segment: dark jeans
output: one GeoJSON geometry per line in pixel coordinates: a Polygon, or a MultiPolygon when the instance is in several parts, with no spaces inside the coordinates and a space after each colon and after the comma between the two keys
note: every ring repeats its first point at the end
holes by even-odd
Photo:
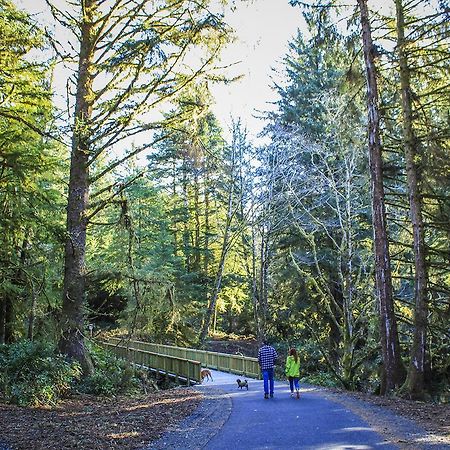
{"type": "Polygon", "coordinates": [[[274,369],[272,368],[270,369],[266,369],[262,370],[263,379],[264,385],[264,393],[273,395],[274,391],[274,369]],[[269,382],[270,384],[270,392],[269,389],[269,382]]]}
{"type": "Polygon", "coordinates": [[[297,392],[299,389],[299,378],[297,377],[288,377],[290,386],[290,391],[293,392],[294,392],[294,385],[297,392]]]}

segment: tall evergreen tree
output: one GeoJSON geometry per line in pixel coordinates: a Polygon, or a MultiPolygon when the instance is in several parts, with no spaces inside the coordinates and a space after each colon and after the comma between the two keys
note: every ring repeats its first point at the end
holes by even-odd
{"type": "Polygon", "coordinates": [[[43,276],[49,256],[58,244],[57,240],[61,235],[60,225],[61,215],[57,212],[62,200],[61,164],[57,160],[64,160],[60,149],[50,137],[52,114],[50,86],[50,66],[48,61],[36,59],[35,53],[42,50],[45,45],[43,34],[34,21],[27,13],[18,10],[11,1],[1,0],[0,5],[0,27],[2,31],[0,38],[0,201],[1,208],[0,225],[2,231],[0,257],[0,342],[9,342],[15,337],[28,334],[23,327],[27,310],[31,311],[28,318],[29,323],[28,336],[33,337],[38,295],[48,286],[43,276]]]}
{"type": "Polygon", "coordinates": [[[366,0],[358,0],[361,24],[363,48],[367,82],[368,136],[371,180],[372,186],[372,206],[374,237],[375,267],[377,296],[379,308],[381,341],[383,360],[384,379],[385,383],[382,389],[382,393],[391,391],[403,381],[404,373],[400,351],[396,317],[394,309],[389,242],[387,234],[387,229],[384,194],[382,150],[380,136],[380,120],[378,100],[378,83],[377,79],[369,13],[366,0]]]}
{"type": "Polygon", "coordinates": [[[409,207],[413,231],[415,270],[415,329],[411,351],[411,360],[408,375],[409,392],[422,396],[424,385],[425,353],[428,309],[427,304],[427,272],[425,248],[425,234],[422,209],[422,195],[419,182],[419,171],[417,165],[417,141],[413,127],[413,115],[411,79],[407,51],[407,42],[405,38],[405,18],[403,5],[401,0],[396,0],[396,9],[397,47],[400,76],[400,84],[403,131],[403,142],[405,157],[409,196],[409,207]]]}
{"type": "Polygon", "coordinates": [[[148,0],[135,4],[118,0],[108,3],[98,0],[87,0],[73,12],[51,5],[54,15],[61,25],[69,29],[79,41],[79,50],[75,56],[77,62],[72,135],[71,165],[68,191],[67,224],[63,302],[59,348],[63,353],[78,360],[87,374],[92,367],[84,345],[85,254],[87,228],[90,220],[113,198],[120,194],[126,186],[113,186],[100,197],[95,205],[89,205],[89,192],[94,183],[128,159],[156,143],[150,131],[170,125],[158,119],[153,121],[148,117],[155,114],[155,108],[173,97],[196,79],[203,76],[227,38],[227,31],[219,15],[212,13],[207,0],[156,3],[148,0]],[[127,146],[139,132],[147,132],[147,141],[114,159],[110,152],[113,147],[127,146]],[[204,50],[200,58],[195,58],[192,51],[196,48],[204,50]],[[97,164],[102,157],[108,162],[102,168],[97,164]],[[188,57],[192,57],[192,65],[185,65],[188,57]]]}
{"type": "MultiPolygon", "coordinates": [[[[272,276],[277,295],[273,300],[277,312],[282,304],[288,317],[295,318],[307,326],[311,317],[319,317],[303,336],[309,336],[321,350],[331,371],[345,386],[354,386],[357,371],[373,349],[369,345],[366,352],[358,352],[355,347],[362,344],[361,333],[368,328],[370,285],[366,280],[370,266],[367,262],[366,245],[369,218],[368,197],[364,193],[367,177],[364,173],[367,168],[363,150],[363,107],[358,91],[362,78],[358,73],[359,66],[353,67],[355,41],[352,36],[345,38],[340,36],[329,15],[322,10],[313,9],[304,13],[309,25],[308,39],[299,34],[286,57],[287,85],[276,87],[282,98],[278,103],[279,110],[270,116],[275,122],[269,129],[272,143],[264,152],[277,160],[271,171],[275,178],[274,205],[273,209],[279,230],[273,244],[272,254],[276,254],[272,276]]],[[[279,324],[279,333],[287,336],[293,333],[289,326],[279,324]]],[[[370,339],[366,332],[366,342],[370,339]]]]}

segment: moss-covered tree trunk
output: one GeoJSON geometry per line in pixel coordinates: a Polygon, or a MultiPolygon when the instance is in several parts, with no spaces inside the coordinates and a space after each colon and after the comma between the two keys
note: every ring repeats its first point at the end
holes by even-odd
{"type": "Polygon", "coordinates": [[[13,302],[11,296],[7,295],[0,299],[0,344],[10,344],[13,340],[13,321],[14,317],[13,306],[13,302]]]}
{"type": "Polygon", "coordinates": [[[400,76],[401,104],[403,123],[403,142],[405,157],[409,197],[410,215],[413,232],[415,279],[415,302],[414,329],[407,380],[405,385],[411,397],[422,398],[424,394],[424,373],[426,352],[427,322],[428,307],[427,300],[427,278],[426,253],[422,212],[422,198],[419,179],[417,143],[413,128],[413,113],[412,106],[410,72],[407,54],[405,34],[405,23],[403,6],[401,0],[396,0],[397,27],[397,49],[399,61],[400,76]]]}
{"type": "Polygon", "coordinates": [[[378,89],[368,8],[366,0],[358,0],[362,32],[362,37],[367,84],[368,131],[370,170],[372,190],[372,216],[374,235],[375,271],[376,293],[378,305],[380,332],[383,363],[386,383],[382,388],[383,393],[390,391],[402,383],[404,376],[404,370],[401,359],[396,319],[394,309],[392,287],[391,264],[387,231],[383,179],[382,154],[379,125],[380,120],[378,105],[378,89]]]}
{"type": "Polygon", "coordinates": [[[92,364],[85,346],[84,333],[85,270],[86,233],[87,229],[87,212],[89,196],[89,172],[88,168],[89,148],[89,130],[92,111],[93,94],[92,90],[93,78],[93,59],[95,43],[95,34],[94,19],[97,6],[97,0],[86,0],[83,4],[81,31],[79,64],[78,66],[75,111],[72,140],[70,172],[68,195],[65,254],[63,297],[62,315],[60,324],[61,330],[59,349],[62,353],[80,362],[84,372],[89,374],[92,370],[92,364]]]}

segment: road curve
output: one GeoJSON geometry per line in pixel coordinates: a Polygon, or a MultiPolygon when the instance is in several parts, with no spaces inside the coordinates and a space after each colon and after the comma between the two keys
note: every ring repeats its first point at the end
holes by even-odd
{"type": "Polygon", "coordinates": [[[313,388],[301,390],[300,399],[291,398],[288,384],[276,383],[274,399],[264,399],[262,381],[249,380],[249,391],[238,389],[235,375],[214,373],[216,387],[220,387],[231,396],[233,405],[231,415],[220,431],[210,440],[205,449],[212,450],[247,449],[308,449],[323,450],[327,449],[342,450],[346,449],[363,450],[376,449],[391,450],[399,448],[387,442],[360,418],[342,406],[324,398],[313,388]]]}
{"type": "MultiPolygon", "coordinates": [[[[260,450],[264,449],[289,450],[299,449],[304,450],[383,450],[436,448],[415,444],[410,445],[399,439],[394,439],[389,434],[381,433],[361,417],[343,405],[332,400],[319,388],[301,386],[300,399],[291,398],[287,383],[276,382],[274,399],[264,399],[262,381],[248,379],[249,390],[239,390],[235,375],[211,370],[214,382],[206,382],[196,388],[204,392],[206,399],[194,413],[175,428],[167,433],[159,440],[150,445],[146,450],[187,450],[260,450]]],[[[391,420],[400,423],[405,420],[392,415],[391,420]]],[[[447,448],[439,446],[435,449],[447,448]]]]}

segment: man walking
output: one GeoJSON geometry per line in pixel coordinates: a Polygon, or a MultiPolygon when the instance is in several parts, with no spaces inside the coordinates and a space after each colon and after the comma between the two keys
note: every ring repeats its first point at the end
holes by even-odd
{"type": "Polygon", "coordinates": [[[273,347],[269,345],[266,339],[263,342],[263,346],[259,349],[258,356],[259,365],[263,376],[264,388],[264,398],[268,399],[270,394],[271,399],[274,394],[274,367],[276,360],[278,356],[276,351],[273,347]]]}

